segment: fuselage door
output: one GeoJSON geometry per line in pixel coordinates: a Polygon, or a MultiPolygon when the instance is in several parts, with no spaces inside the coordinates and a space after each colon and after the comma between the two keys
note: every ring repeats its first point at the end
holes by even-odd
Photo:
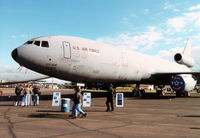
{"type": "Polygon", "coordinates": [[[71,57],[71,50],[70,43],[68,42],[63,41],[63,52],[64,58],[70,59],[71,57]]]}

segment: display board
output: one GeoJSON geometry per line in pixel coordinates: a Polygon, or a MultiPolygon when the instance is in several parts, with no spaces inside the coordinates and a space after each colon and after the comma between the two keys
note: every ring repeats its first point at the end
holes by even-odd
{"type": "Polygon", "coordinates": [[[124,100],[123,93],[116,93],[116,107],[123,107],[124,105],[124,100]]]}
{"type": "Polygon", "coordinates": [[[53,92],[52,106],[60,106],[61,102],[61,92],[53,92]]]}
{"type": "Polygon", "coordinates": [[[83,107],[90,107],[91,105],[91,93],[83,93],[83,107]]]}

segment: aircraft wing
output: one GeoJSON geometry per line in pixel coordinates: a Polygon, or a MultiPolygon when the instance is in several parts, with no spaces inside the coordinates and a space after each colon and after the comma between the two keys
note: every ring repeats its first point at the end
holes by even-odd
{"type": "Polygon", "coordinates": [[[16,67],[8,66],[2,66],[0,70],[0,85],[9,84],[19,83],[23,83],[31,81],[35,81],[48,78],[50,77],[42,74],[40,74],[38,73],[30,70],[26,70],[22,71],[22,70],[20,71],[15,68],[16,67]]]}
{"type": "Polygon", "coordinates": [[[17,80],[6,80],[8,81],[1,80],[0,85],[5,85],[19,83],[26,83],[32,81],[37,81],[50,78],[51,77],[42,77],[44,78],[31,79],[17,80]]]}
{"type": "Polygon", "coordinates": [[[142,80],[142,82],[152,84],[158,84],[169,85],[171,81],[172,76],[176,75],[185,74],[190,74],[195,78],[193,79],[198,79],[196,80],[200,79],[200,72],[177,72],[169,73],[165,72],[163,73],[156,73],[152,74],[150,78],[147,80],[142,80]]]}

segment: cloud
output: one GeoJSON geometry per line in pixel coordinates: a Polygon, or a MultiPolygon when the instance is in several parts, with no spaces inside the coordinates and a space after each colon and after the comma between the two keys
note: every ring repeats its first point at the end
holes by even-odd
{"type": "Polygon", "coordinates": [[[127,17],[123,17],[121,21],[122,24],[127,24],[129,21],[127,17]]]}
{"type": "Polygon", "coordinates": [[[176,17],[170,18],[167,20],[166,25],[167,28],[165,32],[169,34],[170,32],[170,34],[182,32],[182,33],[186,32],[185,33],[191,32],[197,29],[200,29],[200,11],[195,11],[197,12],[189,12],[183,13],[183,14],[176,17]]]}
{"type": "Polygon", "coordinates": [[[12,34],[14,35],[11,35],[12,40],[13,39],[15,39],[18,38],[16,39],[23,38],[27,38],[25,39],[31,38],[31,35],[24,34],[18,35],[12,34]]]}
{"type": "Polygon", "coordinates": [[[193,6],[188,9],[191,11],[196,10],[200,10],[200,3],[199,5],[193,6]]]}
{"type": "Polygon", "coordinates": [[[135,50],[139,49],[143,51],[144,51],[148,50],[152,48],[156,42],[164,38],[161,32],[157,31],[155,31],[156,27],[149,27],[147,32],[142,32],[138,35],[136,35],[129,33],[125,33],[121,34],[118,36],[114,38],[110,37],[105,37],[99,38],[96,40],[106,43],[116,46],[118,46],[127,47],[133,50],[135,50]]]}
{"type": "Polygon", "coordinates": [[[167,24],[167,25],[169,28],[170,29],[171,29],[175,32],[181,32],[184,28],[186,24],[186,19],[183,17],[176,17],[168,19],[167,24]]]}
{"type": "Polygon", "coordinates": [[[173,9],[174,12],[180,12],[180,10],[178,9],[173,9]]]}
{"type": "Polygon", "coordinates": [[[164,5],[163,9],[166,10],[171,9],[175,7],[174,5],[169,3],[170,2],[165,2],[164,5]]]}
{"type": "Polygon", "coordinates": [[[16,39],[17,38],[16,35],[11,35],[11,38],[16,39]]]}
{"type": "Polygon", "coordinates": [[[144,13],[145,15],[149,13],[149,9],[145,9],[144,13]]]}

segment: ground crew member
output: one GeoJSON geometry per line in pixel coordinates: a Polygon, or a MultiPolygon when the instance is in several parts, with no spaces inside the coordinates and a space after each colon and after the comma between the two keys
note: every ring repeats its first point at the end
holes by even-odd
{"type": "Polygon", "coordinates": [[[106,112],[111,111],[115,111],[114,110],[113,101],[114,97],[115,89],[114,91],[113,86],[111,83],[110,86],[107,92],[107,97],[106,104],[107,108],[106,112]],[[110,109],[109,102],[111,106],[111,110],[110,109]]]}
{"type": "Polygon", "coordinates": [[[23,90],[23,88],[22,84],[18,85],[17,85],[15,89],[15,93],[17,97],[17,105],[21,104],[20,103],[20,97],[23,90]]]}

